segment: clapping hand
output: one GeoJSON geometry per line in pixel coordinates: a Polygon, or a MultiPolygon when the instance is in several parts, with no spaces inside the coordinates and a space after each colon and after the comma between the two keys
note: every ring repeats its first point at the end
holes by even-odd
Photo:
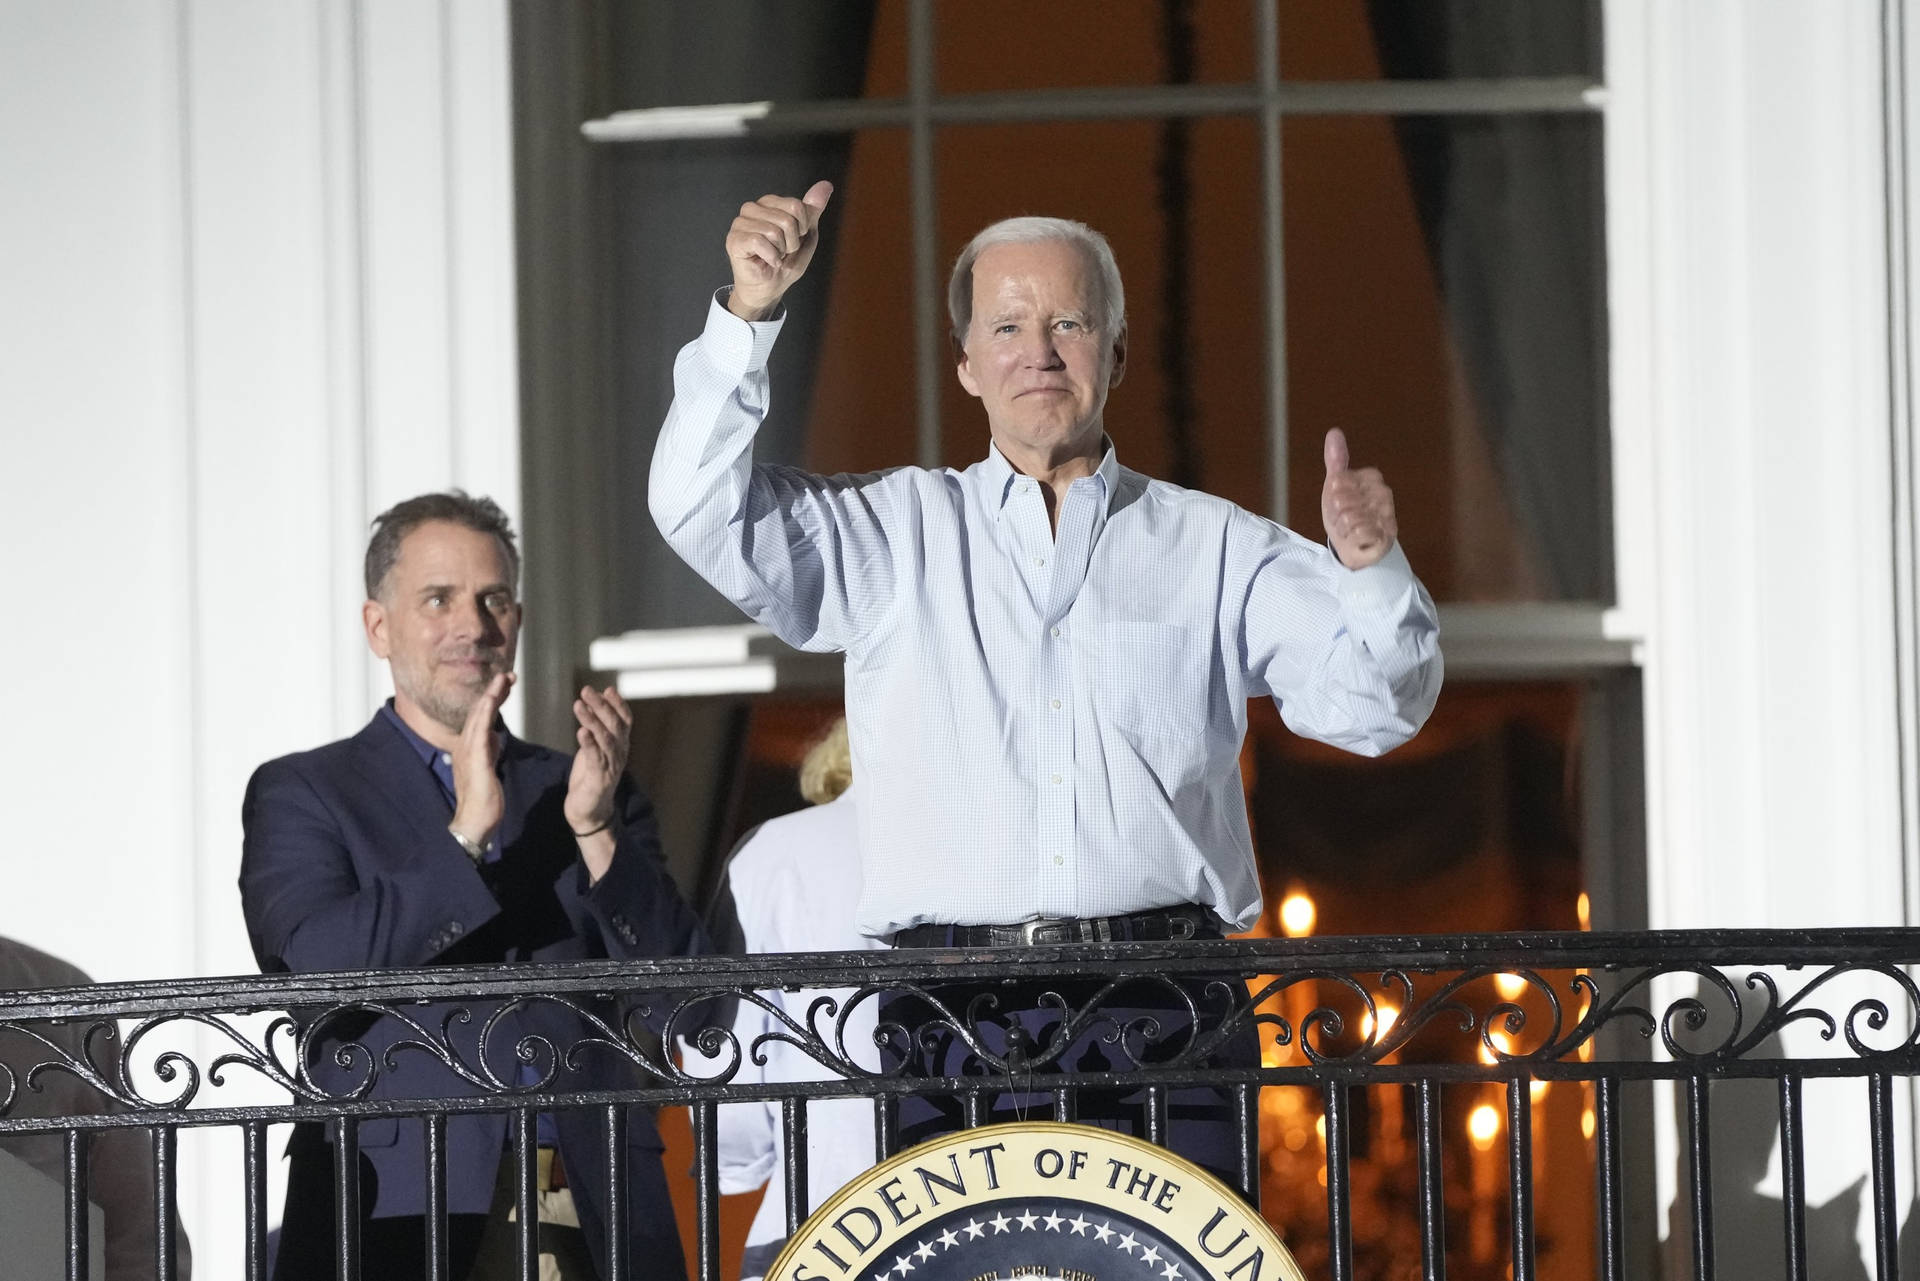
{"type": "Polygon", "coordinates": [[[614,819],[616,791],[627,766],[632,719],[626,704],[613,688],[599,691],[584,686],[572,707],[577,721],[576,739],[578,748],[573,763],[562,813],[581,844],[582,854],[595,881],[610,865],[615,844],[609,831],[614,819]]]}

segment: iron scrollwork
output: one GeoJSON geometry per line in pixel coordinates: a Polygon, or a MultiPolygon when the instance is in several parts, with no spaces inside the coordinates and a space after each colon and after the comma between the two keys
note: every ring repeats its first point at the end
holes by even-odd
{"type": "MultiPolygon", "coordinates": [[[[1637,1040],[1676,1076],[1746,1059],[1778,1059],[1781,1034],[1804,1025],[1817,1055],[1852,1062],[1845,1071],[1905,1070],[1920,1054],[1920,988],[1905,968],[1912,946],[1800,953],[1777,965],[1727,947],[1675,947],[1670,956],[1607,958],[1605,936],[1579,935],[1578,965],[1522,950],[1447,948],[1454,940],[1421,940],[1419,949],[1342,965],[1274,943],[1211,944],[1206,966],[1165,967],[1169,947],[1137,960],[1120,947],[1047,948],[1044,973],[1016,970],[1051,1018],[1038,1038],[1013,1033],[1001,995],[1007,968],[962,973],[907,953],[816,956],[784,969],[781,958],[681,970],[670,988],[649,987],[649,973],[587,987],[565,966],[465,985],[425,973],[335,977],[332,1003],[288,1002],[294,1013],[249,1022],[244,1016],[275,1004],[276,979],[235,981],[227,994],[196,988],[194,1008],[173,1008],[165,987],[82,1014],[37,1015],[21,993],[1,997],[0,1125],[26,1126],[24,1100],[58,1074],[98,1096],[102,1109],[169,1115],[224,1105],[220,1089],[241,1074],[275,1089],[289,1106],[341,1107],[391,1095],[391,1078],[417,1059],[463,1097],[508,1100],[561,1095],[588,1056],[611,1055],[631,1065],[636,1081],[685,1099],[761,1096],[737,1077],[781,1044],[846,1082],[896,1082],[937,1040],[961,1046],[989,1074],[1056,1070],[1068,1046],[1095,1037],[1118,1072],[1202,1070],[1224,1044],[1254,1029],[1268,1070],[1294,1081],[1337,1072],[1353,1080],[1386,1063],[1448,1064],[1450,1071],[1501,1079],[1554,1064],[1559,1075],[1599,1075],[1622,1042],[1637,1040]],[[769,999],[773,983],[811,992],[803,1006],[769,999]],[[754,1034],[714,1012],[744,1009],[762,1017],[754,1034]],[[898,1017],[902,995],[923,1015],[911,1027],[898,1017]],[[418,995],[392,995],[417,977],[418,995]],[[857,1011],[875,1011],[869,1034],[857,1011]]],[[[72,1005],[84,1005],[87,989],[67,989],[72,1005]]]]}

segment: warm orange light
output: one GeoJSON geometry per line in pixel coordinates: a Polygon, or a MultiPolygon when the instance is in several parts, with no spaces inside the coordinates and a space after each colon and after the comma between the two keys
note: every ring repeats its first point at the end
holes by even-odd
{"type": "Polygon", "coordinates": [[[1375,1013],[1368,1013],[1362,1017],[1362,1037],[1373,1038],[1377,1033],[1379,1038],[1384,1039],[1391,1031],[1398,1017],[1398,1008],[1381,1002],[1377,1007],[1377,1025],[1375,1013]]]}
{"type": "Polygon", "coordinates": [[[1316,907],[1311,897],[1304,893],[1296,891],[1287,895],[1280,904],[1280,918],[1283,929],[1289,937],[1302,937],[1312,934],[1316,918],[1316,907]]]}
{"type": "Polygon", "coordinates": [[[1326,1117],[1323,1115],[1316,1119],[1315,1126],[1315,1131],[1320,1141],[1324,1144],[1326,1136],[1326,1117]]]}
{"type": "Polygon", "coordinates": [[[1594,1136],[1596,1129],[1596,1116],[1594,1110],[1590,1107],[1583,1110],[1581,1124],[1582,1132],[1585,1139],[1591,1140],[1594,1136]]]}
{"type": "Polygon", "coordinates": [[[1499,1061],[1493,1050],[1483,1042],[1478,1051],[1480,1061],[1487,1065],[1494,1065],[1499,1061]]]}
{"type": "Polygon", "coordinates": [[[1590,899],[1587,892],[1583,891],[1578,895],[1576,906],[1577,915],[1579,926],[1583,931],[1591,928],[1590,906],[1590,899]]]}
{"type": "Polygon", "coordinates": [[[1502,998],[1509,1000],[1515,1000],[1523,994],[1527,987],[1527,980],[1520,975],[1511,973],[1501,973],[1495,976],[1495,985],[1502,998]]]}
{"type": "Polygon", "coordinates": [[[1468,1119],[1468,1134],[1476,1149],[1485,1151],[1493,1145],[1501,1129],[1502,1119],[1499,1110],[1490,1104],[1483,1103],[1475,1107],[1470,1113],[1468,1119]]]}
{"type": "Polygon", "coordinates": [[[1529,1085],[1531,1101],[1537,1103],[1544,1099],[1548,1090],[1549,1082],[1544,1080],[1532,1080],[1529,1085]]]}

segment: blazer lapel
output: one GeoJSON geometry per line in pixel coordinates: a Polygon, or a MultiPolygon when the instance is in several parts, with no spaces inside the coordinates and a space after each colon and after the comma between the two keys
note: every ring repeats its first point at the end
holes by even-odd
{"type": "Polygon", "coordinates": [[[352,762],[370,794],[384,799],[397,819],[414,837],[407,848],[427,848],[444,840],[446,827],[452,814],[430,770],[396,728],[377,712],[368,725],[353,738],[352,762]]]}

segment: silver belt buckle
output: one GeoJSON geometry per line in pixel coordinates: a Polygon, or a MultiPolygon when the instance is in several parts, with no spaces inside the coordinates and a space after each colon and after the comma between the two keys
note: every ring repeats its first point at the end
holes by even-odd
{"type": "Polygon", "coordinates": [[[1179,913],[1169,913],[1169,938],[1174,941],[1183,941],[1193,939],[1198,928],[1191,914],[1181,912],[1179,913]]]}
{"type": "Polygon", "coordinates": [[[1019,926],[1022,946],[1033,946],[1041,943],[1036,934],[1042,929],[1060,926],[1060,922],[1047,918],[1040,918],[1035,920],[1024,922],[1019,926]]]}

